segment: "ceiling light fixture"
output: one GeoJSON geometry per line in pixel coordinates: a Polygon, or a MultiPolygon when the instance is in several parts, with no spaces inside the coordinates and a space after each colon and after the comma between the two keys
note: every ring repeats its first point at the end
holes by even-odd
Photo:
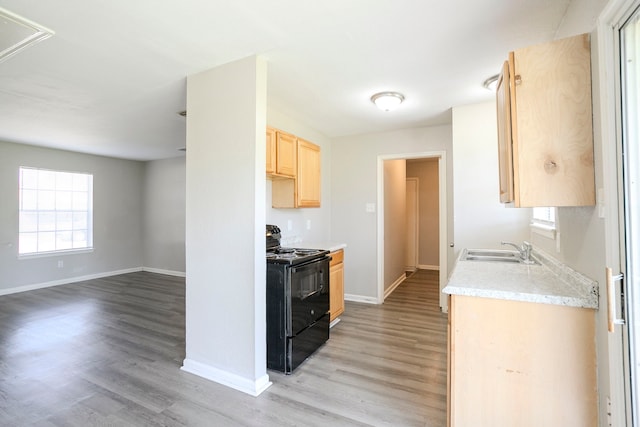
{"type": "Polygon", "coordinates": [[[397,92],[382,92],[374,94],[370,99],[373,103],[379,108],[384,111],[390,111],[398,107],[404,100],[404,96],[397,92]]]}
{"type": "Polygon", "coordinates": [[[0,7],[0,41],[0,62],[5,60],[26,48],[38,42],[46,39],[52,36],[55,32],[38,24],[28,20],[0,7]]]}
{"type": "Polygon", "coordinates": [[[490,77],[486,79],[483,83],[483,87],[487,89],[487,90],[494,91],[496,90],[498,80],[500,76],[501,75],[497,74],[495,75],[490,77]]]}

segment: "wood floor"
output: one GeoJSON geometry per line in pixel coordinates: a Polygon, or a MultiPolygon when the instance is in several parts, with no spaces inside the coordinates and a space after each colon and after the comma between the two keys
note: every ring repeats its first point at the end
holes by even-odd
{"type": "Polygon", "coordinates": [[[184,279],[145,272],[122,275],[0,297],[0,426],[385,426],[444,426],[446,419],[446,318],[438,309],[438,272],[419,271],[408,279],[380,306],[347,302],[342,319],[331,331],[331,339],[291,376],[268,371],[273,385],[257,398],[252,397],[179,370],[184,356],[184,279]]]}

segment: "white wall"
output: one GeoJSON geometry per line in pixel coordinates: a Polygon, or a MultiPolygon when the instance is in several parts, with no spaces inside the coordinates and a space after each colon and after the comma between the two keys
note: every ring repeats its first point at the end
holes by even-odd
{"type": "Polygon", "coordinates": [[[594,31],[597,19],[604,7],[608,2],[608,0],[572,0],[569,5],[565,14],[564,18],[556,32],[555,39],[563,38],[594,31]]]}
{"type": "Polygon", "coordinates": [[[186,212],[186,354],[183,369],[253,395],[259,394],[270,384],[266,371],[266,272],[264,230],[265,218],[265,197],[266,62],[256,57],[248,57],[187,78],[187,111],[186,212]]]}
{"type": "MultiPolygon", "coordinates": [[[[377,207],[377,178],[378,156],[383,155],[407,154],[440,151],[451,153],[451,127],[447,125],[409,129],[389,132],[342,137],[333,139],[331,162],[332,211],[331,216],[332,240],[346,243],[348,248],[348,259],[345,263],[345,294],[369,300],[377,300],[378,263],[377,258],[377,218],[376,213],[365,212],[366,204],[373,203],[377,207]]],[[[447,185],[449,189],[452,180],[451,156],[447,155],[447,185]]],[[[448,196],[449,216],[453,211],[453,200],[451,192],[448,196]]],[[[451,225],[448,234],[453,234],[451,225]]],[[[449,220],[447,224],[452,225],[453,221],[449,220]]]]}
{"type": "Polygon", "coordinates": [[[529,238],[530,208],[507,208],[499,202],[499,183],[496,108],[495,102],[479,104],[453,108],[454,230],[454,260],[463,248],[500,248],[502,240],[518,243],[529,238]]]}
{"type": "Polygon", "coordinates": [[[0,293],[71,281],[75,278],[100,275],[132,269],[139,269],[142,265],[142,182],[145,166],[141,162],[90,155],[13,143],[0,142],[0,231],[0,293]],[[94,220],[94,251],[90,253],[59,255],[36,258],[18,259],[18,170],[19,166],[24,166],[76,172],[93,173],[94,220]],[[63,268],[58,268],[58,260],[63,261],[63,268]]]}
{"type": "Polygon", "coordinates": [[[271,203],[272,182],[268,179],[266,183],[266,220],[268,224],[278,225],[282,229],[283,245],[304,247],[304,243],[326,242],[331,232],[331,140],[314,129],[283,114],[273,109],[268,109],[267,122],[271,126],[303,138],[321,147],[321,208],[273,209],[271,203]],[[292,222],[292,229],[288,230],[288,221],[292,222]],[[311,221],[311,228],[307,229],[307,221],[311,221]]]}
{"type": "Polygon", "coordinates": [[[143,210],[143,256],[144,267],[151,270],[170,274],[181,275],[185,274],[185,198],[186,164],[184,155],[175,158],[145,162],[143,210]]]}
{"type": "Polygon", "coordinates": [[[383,165],[384,173],[384,255],[384,281],[383,285],[385,293],[397,282],[405,277],[406,253],[406,160],[386,160],[383,165]]]}

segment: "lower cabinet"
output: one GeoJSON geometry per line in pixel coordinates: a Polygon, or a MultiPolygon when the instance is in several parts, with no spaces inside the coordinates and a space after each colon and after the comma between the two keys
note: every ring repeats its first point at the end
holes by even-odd
{"type": "Polygon", "coordinates": [[[332,322],[344,312],[344,250],[342,249],[329,253],[332,258],[330,264],[330,322],[332,322]]]}
{"type": "Polygon", "coordinates": [[[450,426],[464,427],[468,426],[487,427],[502,426],[537,427],[542,426],[585,427],[598,425],[598,407],[596,383],[595,324],[595,311],[591,309],[527,302],[511,301],[456,295],[451,295],[449,307],[449,334],[448,405],[450,426]]]}

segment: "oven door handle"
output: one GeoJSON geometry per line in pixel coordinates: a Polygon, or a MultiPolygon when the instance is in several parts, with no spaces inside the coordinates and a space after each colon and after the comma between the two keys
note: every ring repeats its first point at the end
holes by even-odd
{"type": "Polygon", "coordinates": [[[302,296],[300,300],[304,300],[315,295],[319,294],[323,291],[324,287],[324,285],[320,285],[319,289],[318,289],[307,294],[302,296]]]}

